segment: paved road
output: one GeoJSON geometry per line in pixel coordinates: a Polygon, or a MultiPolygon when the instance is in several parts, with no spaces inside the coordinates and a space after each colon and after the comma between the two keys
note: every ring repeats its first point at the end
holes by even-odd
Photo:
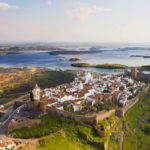
{"type": "Polygon", "coordinates": [[[16,101],[20,101],[25,98],[28,98],[29,100],[28,96],[29,98],[29,94],[25,94],[27,95],[24,95],[11,101],[11,102],[4,104],[4,110],[1,111],[5,113],[5,114],[1,119],[0,117],[0,122],[1,122],[5,121],[8,116],[12,113],[14,104],[16,101]]]}
{"type": "Polygon", "coordinates": [[[27,107],[27,104],[24,104],[22,105],[12,112],[9,116],[0,126],[0,134],[6,134],[7,133],[7,129],[9,124],[13,118],[16,113],[18,113],[23,110],[27,107]]]}

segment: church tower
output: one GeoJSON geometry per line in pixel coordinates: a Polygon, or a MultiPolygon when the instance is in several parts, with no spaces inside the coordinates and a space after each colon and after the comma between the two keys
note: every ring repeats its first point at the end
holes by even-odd
{"type": "Polygon", "coordinates": [[[40,91],[41,91],[39,86],[36,84],[34,89],[32,90],[33,96],[33,100],[38,102],[39,100],[40,102],[40,91]]]}
{"type": "Polygon", "coordinates": [[[131,77],[135,79],[137,76],[137,68],[135,67],[131,67],[131,77]]]}

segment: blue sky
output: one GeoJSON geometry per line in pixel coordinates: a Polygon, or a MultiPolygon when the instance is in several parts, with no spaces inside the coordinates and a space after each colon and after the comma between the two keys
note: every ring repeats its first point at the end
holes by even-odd
{"type": "Polygon", "coordinates": [[[73,42],[89,42],[87,41],[96,42],[150,42],[150,0],[0,0],[0,41],[44,41],[48,42],[52,41],[73,42]]]}

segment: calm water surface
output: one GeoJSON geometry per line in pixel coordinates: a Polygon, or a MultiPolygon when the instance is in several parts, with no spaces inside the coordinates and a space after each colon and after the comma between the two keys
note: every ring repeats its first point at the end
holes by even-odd
{"type": "MultiPolygon", "coordinates": [[[[146,50],[115,50],[107,51],[107,50],[100,53],[87,54],[79,55],[50,55],[44,51],[22,51],[24,52],[20,54],[0,55],[0,67],[42,67],[56,69],[54,68],[67,69],[80,69],[78,68],[71,67],[71,63],[73,63],[68,60],[71,58],[81,58],[82,60],[81,62],[93,64],[106,64],[104,63],[113,64],[119,64],[133,66],[150,65],[150,58],[136,57],[129,57],[132,55],[139,55],[150,56],[150,51],[146,50]]],[[[87,68],[81,68],[87,70],[106,73],[114,73],[114,69],[105,69],[87,68]]]]}

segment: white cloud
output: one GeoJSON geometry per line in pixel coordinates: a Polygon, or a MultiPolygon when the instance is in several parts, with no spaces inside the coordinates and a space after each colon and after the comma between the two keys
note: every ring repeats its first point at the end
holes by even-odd
{"type": "Polygon", "coordinates": [[[68,3],[68,5],[73,6],[77,7],[75,6],[79,7],[84,5],[86,3],[78,2],[69,2],[71,3],[68,3]]]}
{"type": "Polygon", "coordinates": [[[71,11],[69,13],[70,16],[79,20],[83,20],[89,16],[93,14],[102,13],[102,12],[111,11],[111,9],[107,8],[103,7],[105,6],[98,5],[94,5],[89,7],[87,6],[82,6],[75,8],[71,11]]]}
{"type": "Polygon", "coordinates": [[[48,5],[51,5],[52,3],[52,1],[50,0],[48,1],[48,5]]]}
{"type": "Polygon", "coordinates": [[[10,5],[7,3],[0,2],[0,10],[13,9],[19,8],[17,7],[19,6],[11,5],[10,5]]]}

